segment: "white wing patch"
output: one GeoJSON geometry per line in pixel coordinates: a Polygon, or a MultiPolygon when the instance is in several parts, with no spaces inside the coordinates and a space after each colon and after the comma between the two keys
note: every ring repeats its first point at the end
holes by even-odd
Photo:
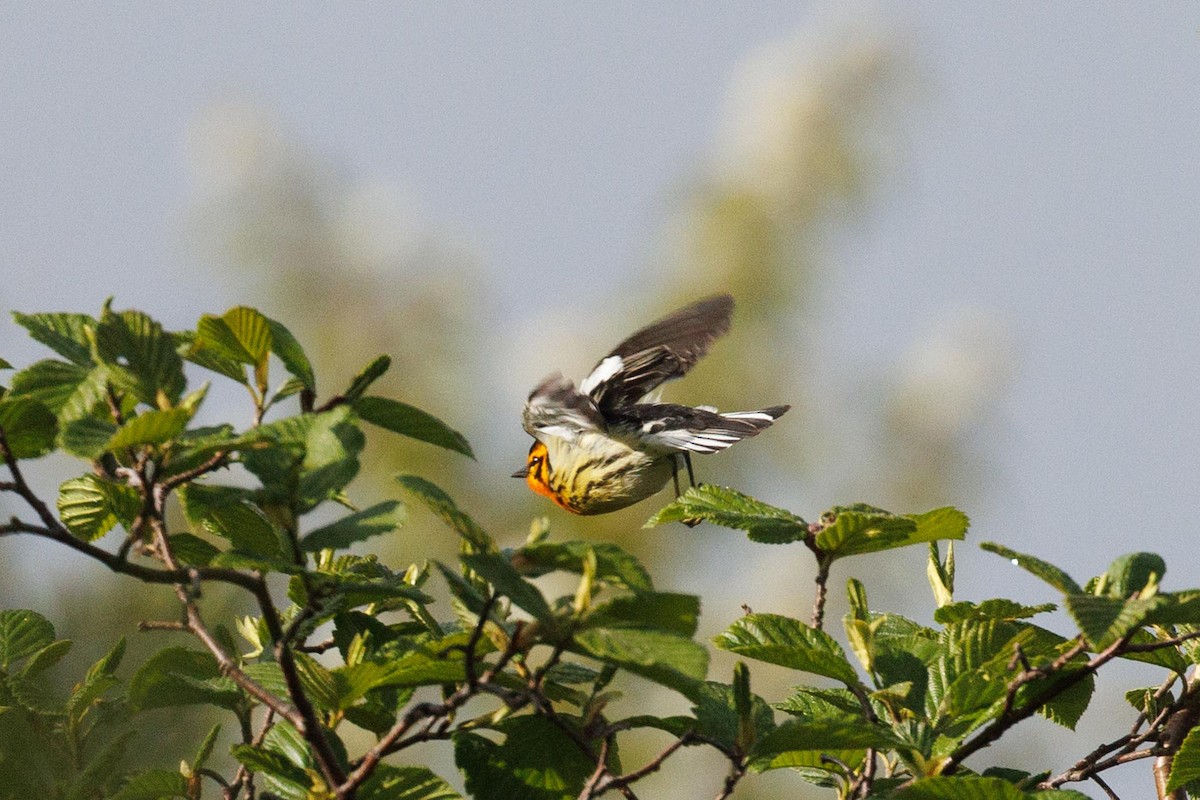
{"type": "Polygon", "coordinates": [[[612,355],[603,359],[596,367],[580,384],[579,391],[585,395],[591,395],[595,389],[612,378],[624,368],[624,361],[620,355],[612,355]]]}

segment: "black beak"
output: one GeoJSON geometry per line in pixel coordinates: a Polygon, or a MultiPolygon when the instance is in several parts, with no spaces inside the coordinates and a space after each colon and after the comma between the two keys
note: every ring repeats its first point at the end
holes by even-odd
{"type": "Polygon", "coordinates": [[[513,473],[511,477],[516,478],[526,478],[528,474],[528,467],[526,466],[517,471],[513,473]]]}

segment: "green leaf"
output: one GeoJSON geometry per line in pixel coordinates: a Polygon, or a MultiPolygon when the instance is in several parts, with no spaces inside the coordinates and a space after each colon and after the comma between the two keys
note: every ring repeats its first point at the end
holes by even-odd
{"type": "Polygon", "coordinates": [[[42,648],[32,655],[18,673],[19,677],[32,677],[51,667],[63,658],[72,646],[72,640],[61,639],[53,642],[42,648]]]}
{"type": "Polygon", "coordinates": [[[80,386],[91,374],[91,369],[87,366],[51,359],[35,362],[12,377],[11,392],[12,396],[24,396],[42,403],[56,416],[80,386]]]}
{"type": "Polygon", "coordinates": [[[560,543],[541,542],[520,548],[512,556],[513,563],[521,573],[535,577],[554,570],[565,570],[582,575],[585,554],[590,550],[595,553],[596,561],[595,578],[611,585],[637,591],[648,591],[653,589],[651,578],[636,557],[612,543],[573,541],[560,543]]]}
{"type": "Polygon", "coordinates": [[[306,694],[317,708],[326,711],[331,711],[338,708],[338,689],[334,678],[331,672],[310,656],[302,652],[298,652],[294,654],[296,670],[306,694]]]}
{"type": "Polygon", "coordinates": [[[125,485],[112,483],[90,474],[64,482],[60,488],[57,503],[60,519],[73,535],[85,541],[93,541],[101,537],[118,524],[129,528],[140,511],[141,502],[135,490],[125,485]]]}
{"type": "Polygon", "coordinates": [[[187,780],[179,771],[152,769],[135,774],[126,781],[112,800],[160,800],[164,798],[189,798],[187,780]]]}
{"type": "Polygon", "coordinates": [[[574,800],[595,768],[595,763],[581,752],[574,742],[552,723],[541,716],[520,716],[509,718],[498,726],[506,739],[501,745],[476,734],[460,734],[455,737],[455,763],[465,773],[467,793],[477,800],[574,800]]]}
{"type": "Polygon", "coordinates": [[[302,347],[292,334],[284,325],[273,319],[267,317],[267,323],[270,329],[272,350],[284,365],[288,372],[300,380],[305,388],[312,392],[316,391],[315,376],[310,362],[302,347]]]}
{"type": "Polygon", "coordinates": [[[168,535],[171,550],[177,561],[189,566],[207,566],[221,551],[206,540],[189,533],[180,533],[168,535]]]}
{"type": "Polygon", "coordinates": [[[187,408],[173,408],[164,410],[148,410],[131,419],[117,429],[105,446],[106,451],[115,452],[148,444],[162,444],[170,441],[183,432],[192,415],[187,408]]]}
{"type": "Polygon", "coordinates": [[[870,723],[860,717],[846,716],[810,720],[792,719],[784,721],[760,740],[750,754],[749,767],[756,772],[793,765],[790,759],[779,758],[789,753],[809,751],[823,753],[871,748],[886,750],[900,746],[903,742],[882,726],[870,723]]]}
{"type": "Polygon", "coordinates": [[[830,636],[795,619],[773,614],[750,614],[739,619],[714,639],[714,643],[721,649],[766,662],[835,679],[849,685],[858,685],[857,673],[847,660],[841,646],[830,636]]]}
{"type": "Polygon", "coordinates": [[[647,528],[678,521],[701,519],[726,527],[745,530],[752,541],[771,544],[779,544],[803,540],[808,532],[808,525],[804,520],[788,511],[770,506],[730,488],[710,485],[690,487],[684,495],[662,509],[644,524],[647,528]]]}
{"type": "Polygon", "coordinates": [[[247,490],[232,487],[195,483],[180,487],[179,494],[185,517],[192,525],[209,534],[227,539],[235,549],[247,554],[272,558],[279,557],[282,552],[279,534],[263,512],[247,499],[247,490]]]}
{"type": "Polygon", "coordinates": [[[700,598],[694,595],[674,593],[638,592],[633,594],[616,597],[592,609],[583,623],[584,627],[632,627],[665,631],[689,637],[696,633],[700,608],[700,598]]]}
{"type": "Polygon", "coordinates": [[[191,764],[193,771],[201,769],[205,767],[209,758],[212,753],[221,730],[221,724],[216,724],[210,730],[201,744],[191,764]]]}
{"type": "Polygon", "coordinates": [[[203,315],[197,325],[197,341],[201,347],[210,350],[218,356],[244,365],[257,366],[265,360],[271,349],[272,333],[266,318],[254,309],[238,305],[221,316],[203,315]]]}
{"type": "Polygon", "coordinates": [[[535,585],[523,579],[505,556],[494,553],[463,554],[461,562],[491,584],[497,593],[509,598],[512,602],[526,611],[536,619],[544,621],[552,619],[553,613],[544,597],[535,585]]]}
{"type": "Polygon", "coordinates": [[[823,521],[831,519],[817,535],[816,544],[821,551],[835,559],[851,555],[875,552],[944,539],[964,539],[969,522],[965,514],[951,507],[938,508],[918,515],[896,516],[882,510],[861,506],[834,509],[822,516],[823,521]]]}
{"type": "Polygon", "coordinates": [[[1200,727],[1193,727],[1183,741],[1174,756],[1167,785],[1167,792],[1173,792],[1191,781],[1200,780],[1200,727]]]}
{"type": "MultiPolygon", "coordinates": [[[[897,800],[1027,800],[1028,796],[1010,782],[995,777],[961,776],[944,777],[921,778],[896,794],[897,800]]],[[[1070,800],[1069,795],[1084,796],[1068,791],[1057,791],[1052,794],[1056,798],[1062,796],[1063,800],[1070,800]]]]}
{"type": "MultiPolygon", "coordinates": [[[[680,736],[690,728],[700,735],[710,737],[728,747],[738,747],[745,751],[750,742],[759,740],[775,727],[773,712],[762,698],[752,693],[748,695],[749,707],[741,707],[738,695],[743,691],[735,686],[709,681],[697,685],[689,695],[694,704],[692,709],[695,719],[680,728],[675,722],[664,726],[656,726],[680,736]]],[[[735,684],[740,682],[735,670],[735,684]]]]}
{"type": "Polygon", "coordinates": [[[60,355],[79,365],[89,365],[91,361],[91,338],[88,331],[96,329],[96,321],[88,315],[65,313],[37,313],[28,315],[14,312],[13,317],[18,324],[27,329],[32,338],[49,347],[60,355]]]}
{"type": "Polygon", "coordinates": [[[107,450],[109,442],[117,430],[117,426],[109,418],[87,415],[70,421],[62,427],[58,440],[62,448],[71,455],[90,460],[98,460],[107,450]]]}
{"type": "Polygon", "coordinates": [[[151,656],[136,672],[129,682],[128,697],[133,707],[138,710],[215,702],[225,705],[238,693],[224,691],[212,686],[206,686],[203,682],[220,677],[216,660],[208,653],[180,647],[168,647],[151,656]]]}
{"type": "Polygon", "coordinates": [[[160,391],[171,404],[177,403],[186,385],[182,365],[182,360],[176,351],[174,338],[163,330],[161,325],[142,312],[130,310],[117,313],[106,308],[95,330],[97,353],[102,361],[119,373],[131,378],[131,389],[140,401],[153,407],[160,407],[158,396],[160,391]]]}
{"type": "Polygon", "coordinates": [[[461,795],[456,792],[441,778],[425,767],[399,766],[380,764],[372,775],[359,790],[357,795],[360,800],[461,800],[461,795]]]}
{"type": "Polygon", "coordinates": [[[793,688],[793,694],[780,703],[773,704],[775,708],[801,718],[810,718],[837,717],[861,713],[861,703],[849,690],[841,688],[820,688],[800,685],[793,688]]]}
{"type": "Polygon", "coordinates": [[[1057,605],[1049,603],[1032,606],[1025,606],[1008,599],[997,598],[984,601],[978,604],[968,601],[963,601],[943,606],[935,611],[934,620],[944,625],[971,619],[981,620],[988,619],[1011,620],[1021,619],[1056,610],[1057,605]]]}
{"type": "Polygon", "coordinates": [[[423,478],[413,475],[399,475],[396,479],[406,491],[420,501],[462,537],[467,543],[480,552],[493,552],[497,549],[494,541],[470,516],[460,510],[451,498],[437,486],[423,478]]]}
{"type": "Polygon", "coordinates": [[[388,398],[373,396],[365,396],[353,401],[353,408],[362,419],[390,431],[475,458],[466,438],[432,415],[413,406],[388,398]]]}
{"type": "Polygon", "coordinates": [[[590,628],[576,633],[570,650],[628,670],[687,695],[691,696],[697,682],[703,680],[707,672],[708,652],[704,647],[688,638],[662,631],[622,628],[590,628]]]}
{"type": "Polygon", "coordinates": [[[1061,569],[1037,558],[1020,553],[998,544],[990,542],[984,542],[979,546],[985,551],[994,553],[1009,560],[1015,565],[1024,569],[1065,594],[1083,594],[1083,588],[1061,569]]]}
{"type": "Polygon", "coordinates": [[[11,454],[16,459],[30,459],[42,456],[53,450],[58,426],[56,417],[45,405],[31,398],[8,395],[0,399],[0,428],[6,437],[11,454]]]}
{"type": "Polygon", "coordinates": [[[0,610],[0,667],[7,671],[17,661],[32,655],[55,641],[55,631],[53,625],[41,615],[32,610],[0,610]]]}
{"type": "Polygon", "coordinates": [[[1145,619],[1161,602],[1157,597],[1143,599],[1133,598],[1127,600],[1113,597],[1103,597],[1087,594],[1069,594],[1065,599],[1066,608],[1084,635],[1093,650],[1103,650],[1141,625],[1145,619]]]}
{"type": "Polygon", "coordinates": [[[1124,555],[1116,559],[1101,578],[1104,591],[1099,592],[1115,598],[1127,598],[1142,591],[1149,586],[1157,587],[1166,572],[1165,561],[1155,553],[1139,552],[1124,555]]]}
{"type": "Polygon", "coordinates": [[[289,762],[283,755],[269,751],[264,748],[238,743],[231,748],[231,754],[242,764],[255,773],[260,773],[274,781],[273,789],[287,798],[303,799],[310,796],[307,790],[312,787],[312,781],[305,770],[289,762]]]}
{"type": "Polygon", "coordinates": [[[380,355],[370,362],[352,381],[349,387],[343,394],[345,399],[352,402],[361,398],[367,389],[390,368],[391,360],[388,355],[380,355]]]}
{"type": "Polygon", "coordinates": [[[401,525],[405,516],[404,506],[398,501],[386,501],[342,518],[307,534],[300,542],[300,550],[307,552],[314,552],[324,549],[341,549],[374,536],[391,532],[401,525]]]}

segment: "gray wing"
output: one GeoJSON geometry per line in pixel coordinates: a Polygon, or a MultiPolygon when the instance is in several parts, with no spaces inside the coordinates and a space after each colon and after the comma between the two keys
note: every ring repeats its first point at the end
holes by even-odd
{"type": "Polygon", "coordinates": [[[709,408],[695,408],[672,404],[636,404],[620,410],[617,418],[612,421],[612,430],[626,435],[653,449],[670,452],[691,452],[707,454],[726,449],[742,439],[752,437],[769,427],[791,407],[786,405],[772,407],[756,411],[719,413],[709,408]]]}
{"type": "Polygon", "coordinates": [[[531,392],[524,408],[522,423],[525,430],[540,441],[546,435],[573,441],[582,433],[590,431],[602,431],[606,428],[604,419],[590,397],[579,392],[572,381],[557,372],[544,380],[531,392]]]}
{"type": "Polygon", "coordinates": [[[602,359],[580,385],[580,391],[591,398],[601,413],[607,417],[616,409],[636,403],[664,382],[684,375],[708,350],[713,341],[729,331],[734,303],[730,295],[717,295],[694,303],[638,331],[620,343],[609,355],[602,359]]]}

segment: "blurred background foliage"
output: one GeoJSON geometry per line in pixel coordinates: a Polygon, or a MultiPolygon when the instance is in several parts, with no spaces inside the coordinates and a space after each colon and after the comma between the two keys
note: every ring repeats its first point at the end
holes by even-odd
{"type": "MultiPolygon", "coordinates": [[[[701,594],[704,602],[701,636],[711,635],[748,607],[802,616],[811,603],[811,567],[804,553],[751,545],[734,533],[707,528],[645,531],[640,526],[669,495],[600,518],[570,518],[506,476],[523,462],[529,440],[519,428],[519,407],[536,380],[557,368],[579,379],[604,352],[633,329],[696,297],[727,290],[739,301],[732,332],[684,382],[668,387],[667,400],[739,409],[789,402],[794,408],[769,434],[696,464],[700,481],[730,485],[811,518],[835,502],[863,501],[905,513],[951,503],[970,512],[998,480],[992,449],[1003,424],[998,414],[1016,367],[1011,331],[1002,317],[970,308],[948,308],[914,326],[927,332],[894,345],[899,358],[854,365],[824,359],[823,342],[855,335],[857,311],[834,292],[837,244],[869,225],[875,199],[906,158],[911,125],[932,90],[919,58],[904,40],[865,16],[810,25],[749,52],[723,86],[723,110],[711,145],[669,185],[638,268],[589,275],[574,291],[549,298],[541,287],[517,317],[498,313],[493,293],[522,294],[517,278],[490,270],[474,232],[431,224],[401,189],[338,163],[343,153],[308,142],[267,102],[237,92],[198,110],[186,136],[191,196],[178,235],[205,278],[235,287],[238,301],[263,308],[287,324],[313,354],[322,396],[338,391],[371,358],[386,352],[394,364],[378,391],[431,411],[468,436],[479,458],[472,462],[378,433],[369,445],[353,498],[363,503],[397,494],[391,476],[414,471],[439,483],[505,544],[520,541],[533,518],[546,514],[557,537],[616,541],[643,557],[660,588],[701,594]]],[[[0,606],[23,606],[34,595],[65,636],[79,637],[93,659],[128,629],[129,620],[174,614],[170,597],[116,578],[63,552],[40,550],[0,559],[0,606]],[[33,587],[21,577],[42,558],[53,558],[64,580],[33,587]]],[[[909,564],[867,560],[872,603],[927,620],[931,609],[918,556],[909,564]]],[[[452,556],[458,542],[418,511],[382,555],[391,563],[452,556]]],[[[32,476],[47,493],[75,467],[50,461],[32,476]]],[[[740,787],[738,797],[770,797],[787,776],[773,775],[740,787]]],[[[132,637],[130,664],[169,637],[147,633],[132,637]]],[[[232,397],[205,410],[214,418],[250,414],[232,397]]],[[[648,796],[691,797],[688,789],[659,782],[648,796]]],[[[754,690],[771,698],[783,690],[762,672],[754,690]]],[[[717,655],[710,675],[725,681],[731,660],[717,655]]],[[[832,591],[831,619],[844,612],[842,592],[832,591]]],[[[158,752],[183,751],[157,730],[158,752]]],[[[683,755],[690,767],[720,772],[719,766],[683,755]]],[[[220,617],[225,599],[214,590],[209,615],[220,617]]],[[[637,695],[639,706],[672,701],[637,695]]],[[[191,744],[190,731],[164,726],[191,744]]],[[[190,319],[222,308],[192,308],[190,319]]],[[[42,308],[20,310],[58,310],[48,293],[42,308]]],[[[453,772],[443,753],[440,772],[453,772]]]]}

